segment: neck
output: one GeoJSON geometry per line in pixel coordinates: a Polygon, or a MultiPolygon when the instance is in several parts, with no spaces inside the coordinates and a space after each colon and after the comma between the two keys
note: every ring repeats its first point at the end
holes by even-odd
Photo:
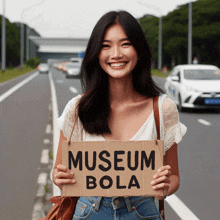
{"type": "Polygon", "coordinates": [[[117,79],[113,78],[109,78],[109,97],[110,105],[119,105],[127,103],[136,101],[139,95],[134,89],[131,77],[129,78],[117,79]]]}

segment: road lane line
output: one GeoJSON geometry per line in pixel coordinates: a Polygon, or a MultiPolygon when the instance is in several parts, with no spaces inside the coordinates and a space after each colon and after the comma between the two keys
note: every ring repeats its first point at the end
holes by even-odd
{"type": "Polygon", "coordinates": [[[45,144],[49,144],[50,142],[50,140],[48,139],[44,139],[43,143],[45,144]]]}
{"type": "Polygon", "coordinates": [[[34,78],[40,74],[38,72],[30,76],[16,85],[0,96],[0,103],[9,96],[17,90],[23,86],[27,83],[34,78]]]}
{"type": "Polygon", "coordinates": [[[45,133],[47,134],[51,134],[51,125],[49,124],[47,124],[45,133]]]}
{"type": "Polygon", "coordinates": [[[165,201],[166,201],[175,212],[180,218],[182,220],[198,220],[200,219],[196,216],[195,215],[175,194],[172,195],[167,197],[165,201]]]}
{"type": "Polygon", "coordinates": [[[43,208],[43,203],[39,202],[37,204],[36,202],[33,209],[32,220],[35,220],[39,218],[45,218],[45,215],[43,211],[42,211],[44,207],[43,208]]]}
{"type": "Polygon", "coordinates": [[[211,123],[207,121],[202,119],[198,119],[198,122],[207,126],[211,126],[211,123]]]}
{"type": "Polygon", "coordinates": [[[77,89],[73,87],[69,87],[70,91],[73,93],[78,93],[78,90],[77,89]]]}
{"type": "Polygon", "coordinates": [[[47,174],[45,173],[40,173],[38,177],[38,181],[37,179],[38,184],[43,185],[45,186],[47,181],[47,174]]]}
{"type": "MultiPolygon", "coordinates": [[[[49,73],[49,77],[51,89],[52,104],[53,120],[53,157],[55,158],[57,154],[58,142],[59,142],[60,132],[58,128],[57,122],[58,114],[59,114],[58,111],[57,99],[55,86],[53,80],[51,70],[49,73]]],[[[61,195],[61,191],[54,183],[53,185],[53,196],[57,196],[61,195]]],[[[50,177],[52,181],[52,169],[51,172],[50,177]]],[[[54,167],[55,160],[53,160],[53,165],[54,167]]]]}
{"type": "Polygon", "coordinates": [[[41,161],[40,159],[41,163],[42,164],[48,164],[49,162],[49,149],[43,149],[41,155],[41,161]]]}

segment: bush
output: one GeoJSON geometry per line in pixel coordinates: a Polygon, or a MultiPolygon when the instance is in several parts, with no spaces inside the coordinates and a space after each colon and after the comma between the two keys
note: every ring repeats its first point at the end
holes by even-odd
{"type": "Polygon", "coordinates": [[[31,58],[24,63],[28,66],[29,66],[33,68],[35,68],[40,64],[41,60],[37,57],[32,57],[34,58],[31,58]]]}

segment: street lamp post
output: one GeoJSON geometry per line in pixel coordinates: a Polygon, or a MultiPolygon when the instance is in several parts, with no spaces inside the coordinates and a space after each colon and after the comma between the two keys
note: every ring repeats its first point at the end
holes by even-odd
{"type": "Polygon", "coordinates": [[[26,26],[26,62],[29,58],[29,28],[30,27],[26,26]]]}
{"type": "Polygon", "coordinates": [[[20,68],[24,67],[23,66],[24,56],[24,26],[21,20],[20,33],[20,68]]]}
{"type": "Polygon", "coordinates": [[[6,62],[6,26],[5,22],[6,24],[5,19],[5,0],[3,0],[3,7],[2,22],[2,46],[1,50],[2,54],[1,65],[2,72],[5,72],[6,62]]]}
{"type": "Polygon", "coordinates": [[[158,49],[158,70],[162,70],[162,16],[160,16],[159,21],[159,34],[158,49]]]}
{"type": "Polygon", "coordinates": [[[189,9],[188,16],[188,64],[192,64],[192,2],[190,2],[189,5],[188,11],[189,9]]]}

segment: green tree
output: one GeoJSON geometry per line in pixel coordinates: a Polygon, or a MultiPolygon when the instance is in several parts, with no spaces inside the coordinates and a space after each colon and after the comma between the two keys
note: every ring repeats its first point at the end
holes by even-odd
{"type": "MultiPolygon", "coordinates": [[[[220,33],[219,29],[220,25],[220,0],[199,0],[192,3],[192,17],[193,21],[192,26],[192,33],[193,57],[196,56],[198,57],[200,63],[208,64],[212,64],[220,66],[220,33]]],[[[162,31],[163,35],[162,37],[163,47],[163,65],[167,65],[169,68],[173,59],[176,64],[187,64],[188,48],[188,4],[186,4],[181,6],[177,9],[171,12],[167,15],[163,17],[163,27],[162,31]]],[[[145,34],[147,40],[152,48],[153,58],[156,62],[158,53],[158,26],[159,20],[157,17],[149,16],[144,16],[139,20],[145,34]]]]}
{"type": "MultiPolygon", "coordinates": [[[[4,19],[6,20],[6,66],[14,66],[19,64],[20,50],[20,32],[16,26],[10,23],[8,19],[4,19]]],[[[0,16],[0,28],[2,28],[2,16],[0,16]]],[[[0,38],[2,37],[2,33],[0,33],[0,38]]],[[[1,44],[0,48],[1,50],[1,46],[2,46],[1,44]]],[[[1,58],[1,54],[0,56],[1,58]]]]}

